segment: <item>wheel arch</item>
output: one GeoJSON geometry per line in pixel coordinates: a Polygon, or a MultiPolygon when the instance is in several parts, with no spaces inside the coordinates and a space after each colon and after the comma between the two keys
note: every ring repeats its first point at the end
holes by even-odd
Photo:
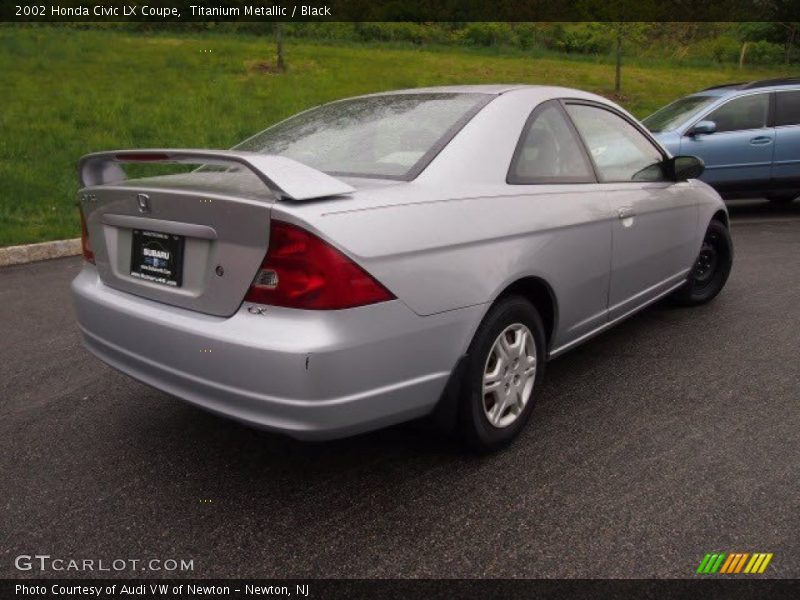
{"type": "Polygon", "coordinates": [[[721,222],[727,229],[730,225],[729,220],[729,216],[725,210],[719,209],[711,216],[711,221],[715,220],[721,222]]]}
{"type": "Polygon", "coordinates": [[[536,308],[542,320],[545,330],[545,334],[548,351],[555,336],[558,320],[558,307],[557,298],[551,285],[541,277],[535,276],[527,276],[518,279],[509,284],[497,295],[487,311],[501,300],[512,295],[522,296],[532,303],[536,308]]]}
{"type": "MultiPolygon", "coordinates": [[[[491,309],[504,299],[510,296],[520,296],[531,302],[537,309],[542,320],[545,331],[547,349],[548,353],[556,333],[558,321],[558,307],[557,298],[551,285],[544,279],[538,276],[522,276],[507,284],[494,298],[487,306],[485,311],[478,323],[482,322],[491,309]]],[[[431,414],[431,418],[436,427],[443,431],[450,432],[454,431],[458,417],[459,400],[463,390],[463,382],[467,366],[468,354],[464,353],[459,357],[439,400],[431,414]]],[[[475,331],[473,331],[470,341],[474,338],[475,331]]],[[[475,329],[480,325],[476,324],[475,329]]]]}

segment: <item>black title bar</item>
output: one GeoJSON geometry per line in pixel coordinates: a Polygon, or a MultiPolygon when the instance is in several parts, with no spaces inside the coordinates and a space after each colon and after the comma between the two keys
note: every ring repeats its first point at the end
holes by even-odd
{"type": "Polygon", "coordinates": [[[486,598],[507,600],[541,598],[597,599],[666,598],[772,599],[797,598],[800,593],[800,580],[769,580],[755,576],[736,578],[698,578],[686,580],[431,580],[277,580],[188,580],[172,579],[134,580],[112,579],[53,579],[1,580],[0,593],[1,598],[51,598],[62,600],[91,598],[137,600],[197,598],[211,599],[262,598],[292,598],[296,600],[385,600],[426,600],[479,599],[486,598]]]}
{"type": "Polygon", "coordinates": [[[356,22],[387,21],[446,22],[492,21],[526,22],[545,21],[790,21],[800,15],[800,0],[442,0],[341,0],[293,2],[262,2],[246,0],[108,0],[101,2],[86,0],[4,0],[0,5],[0,22],[119,22],[142,21],[166,22],[307,21],[351,21],[356,22]]]}

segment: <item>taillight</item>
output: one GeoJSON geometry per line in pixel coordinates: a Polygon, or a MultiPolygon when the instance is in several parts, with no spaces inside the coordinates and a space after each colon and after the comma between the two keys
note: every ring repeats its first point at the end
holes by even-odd
{"type": "Polygon", "coordinates": [[[81,243],[83,258],[90,263],[95,264],[95,258],[93,250],[91,248],[86,222],[82,209],[79,208],[81,227],[81,243]]]}
{"type": "Polygon", "coordinates": [[[273,220],[271,224],[269,248],[260,268],[245,298],[248,302],[294,308],[324,310],[350,308],[394,299],[393,295],[361,268],[340,252],[316,236],[301,228],[285,222],[273,220]]]}

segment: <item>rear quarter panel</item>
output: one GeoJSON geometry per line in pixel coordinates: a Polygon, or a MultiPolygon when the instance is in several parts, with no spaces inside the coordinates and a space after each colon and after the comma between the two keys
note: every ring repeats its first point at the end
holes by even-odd
{"type": "MultiPolygon", "coordinates": [[[[421,316],[492,302],[508,285],[524,277],[539,277],[550,286],[558,300],[558,321],[553,344],[559,344],[595,328],[604,321],[607,298],[611,237],[611,221],[607,198],[601,191],[575,190],[575,186],[535,186],[507,186],[512,189],[470,190],[478,196],[455,199],[390,205],[371,209],[324,213],[313,224],[319,234],[344,250],[416,313],[421,316]]],[[[392,193],[401,193],[403,188],[395,188],[392,193]]]]}

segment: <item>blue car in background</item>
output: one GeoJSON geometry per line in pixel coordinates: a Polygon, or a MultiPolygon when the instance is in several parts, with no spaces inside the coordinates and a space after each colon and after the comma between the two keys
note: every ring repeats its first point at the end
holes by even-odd
{"type": "Polygon", "coordinates": [[[711,185],[725,198],[763,196],[775,202],[790,202],[800,195],[800,78],[786,78],[723,85],[706,89],[671,103],[643,120],[644,124],[673,156],[692,155],[702,158],[706,169],[700,179],[711,185]]]}

